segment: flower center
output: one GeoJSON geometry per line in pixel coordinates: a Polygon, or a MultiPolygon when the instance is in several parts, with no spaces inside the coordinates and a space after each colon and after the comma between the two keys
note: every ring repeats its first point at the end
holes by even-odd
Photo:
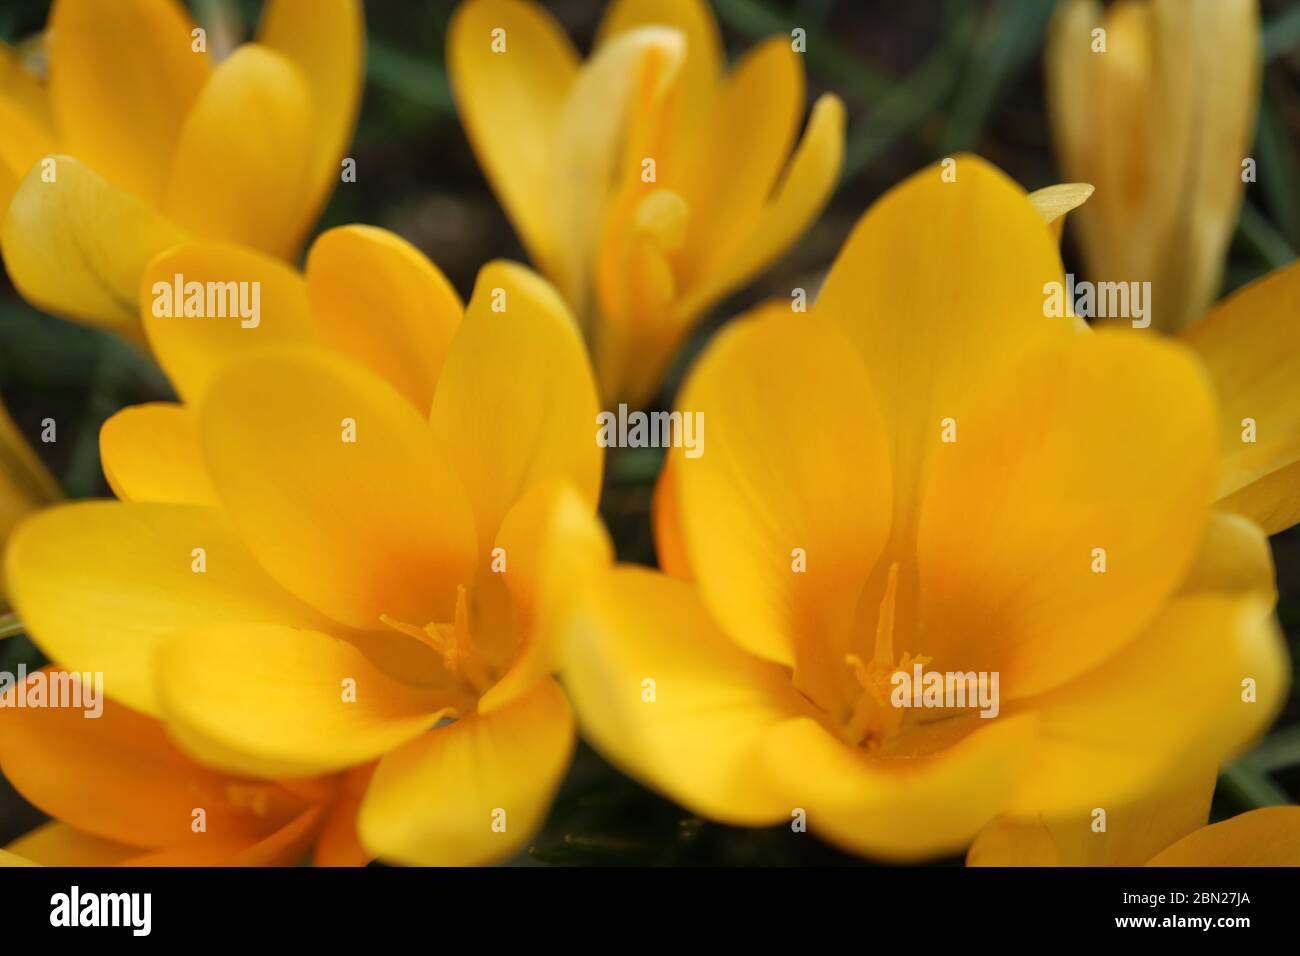
{"type": "Polygon", "coordinates": [[[458,585],[453,623],[432,622],[420,627],[397,620],[386,614],[380,616],[381,622],[394,630],[411,637],[427,645],[440,655],[444,667],[450,672],[456,674],[478,694],[484,693],[494,684],[489,670],[472,637],[469,621],[467,591],[464,585],[458,585]]]}
{"type": "Polygon", "coordinates": [[[899,566],[896,561],[889,569],[885,591],[879,610],[872,659],[865,664],[858,655],[852,653],[845,655],[845,662],[852,670],[860,689],[852,704],[842,730],[842,739],[851,746],[863,746],[875,752],[900,732],[907,712],[891,705],[891,679],[898,671],[909,672],[914,665],[930,664],[931,658],[921,655],[913,656],[906,652],[895,659],[893,645],[899,566]]]}

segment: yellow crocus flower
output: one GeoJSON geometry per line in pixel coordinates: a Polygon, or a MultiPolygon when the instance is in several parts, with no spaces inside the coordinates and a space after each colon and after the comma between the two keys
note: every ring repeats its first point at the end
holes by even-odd
{"type": "MultiPolygon", "coordinates": [[[[677,408],[704,414],[708,449],[694,461],[673,450],[655,502],[662,573],[616,568],[587,597],[573,626],[563,674],[584,731],[617,764],[702,816],[742,826],[796,821],[850,851],[891,859],[923,858],[963,850],[987,822],[1004,815],[1066,817],[1139,799],[1188,762],[1216,764],[1264,729],[1286,699],[1289,663],[1273,617],[1273,571],[1264,534],[1252,521],[1214,508],[1220,452],[1212,378],[1191,348],[1130,330],[1091,331],[1068,316],[1047,318],[1044,290],[1065,280],[1048,213],[982,159],[962,156],[949,183],[941,166],[924,170],[888,192],[858,221],[808,315],[769,305],[722,331],[689,375],[677,408]],[[968,689],[998,687],[990,709],[946,694],[915,708],[892,694],[918,667],[968,689]]],[[[1289,304],[1264,283],[1241,294],[1275,317],[1289,304]]],[[[1263,419],[1297,401],[1278,389],[1259,393],[1263,419]]]]}
{"type": "Polygon", "coordinates": [[[269,0],[255,42],[242,45],[218,64],[212,63],[184,7],[175,0],[55,0],[45,34],[49,81],[38,80],[8,48],[0,51],[0,212],[7,207],[0,242],[9,276],[23,297],[46,312],[103,326],[133,339],[138,333],[136,296],[143,267],[158,253],[193,236],[235,242],[293,259],[340,176],[340,159],[351,137],[362,84],[363,24],[360,0],[269,0]]]}
{"type": "Polygon", "coordinates": [[[10,843],[0,854],[0,865],[99,866],[293,866],[308,855],[320,866],[362,866],[372,857],[359,844],[355,829],[356,811],[371,767],[346,775],[275,783],[235,777],[201,767],[170,742],[161,723],[106,699],[100,716],[86,720],[80,710],[54,707],[0,709],[0,769],[24,798],[55,818],[10,843]]]}
{"type": "Polygon", "coordinates": [[[805,104],[804,69],[789,36],[773,37],[722,73],[723,52],[713,15],[703,0],[617,0],[608,7],[592,54],[584,63],[560,27],[540,5],[519,0],[472,0],[458,9],[449,28],[447,56],[450,76],[464,126],[482,165],[533,261],[553,280],[584,326],[605,400],[641,403],[650,398],[677,346],[701,314],[784,252],[807,228],[833,191],[842,163],[844,112],[840,99],[826,94],[814,105],[803,140],[794,148],[805,104]]]}
{"type": "Polygon", "coordinates": [[[1098,0],[1065,0],[1054,15],[1046,55],[1049,105],[1058,159],[1066,177],[1095,185],[1097,194],[1075,217],[1089,279],[1111,282],[1150,281],[1155,328],[1175,332],[1202,315],[1220,291],[1224,262],[1240,208],[1259,98],[1260,66],[1257,0],[1119,0],[1104,11],[1098,0]]]}
{"type": "Polygon", "coordinates": [[[309,252],[305,276],[273,259],[230,244],[196,243],[167,250],[144,270],[143,331],[185,403],[129,407],[108,422],[100,435],[104,468],[121,501],[74,504],[41,512],[15,531],[7,557],[14,602],[34,641],[69,669],[103,672],[108,695],[167,724],[169,733],[200,762],[229,772],[278,780],[339,772],[378,761],[357,819],[361,841],[371,852],[397,862],[467,864],[496,860],[518,849],[540,823],[572,753],[575,730],[566,697],[552,677],[551,622],[586,568],[608,561],[608,541],[594,514],[603,458],[594,438],[596,388],[576,324],[552,287],[524,267],[498,261],[483,267],[467,310],[440,272],[409,244],[377,228],[347,227],[323,233],[309,252]],[[260,322],[158,316],[146,291],[179,273],[194,281],[260,281],[260,322]]]}
{"type": "Polygon", "coordinates": [[[1189,775],[1180,772],[1176,784],[1167,784],[1135,805],[1110,809],[1103,830],[1098,829],[1091,813],[1066,820],[998,818],[981,831],[967,855],[967,866],[1300,866],[1300,806],[1278,806],[1254,810],[1211,825],[1206,825],[1216,775],[1211,772],[1192,785],[1182,783],[1189,775]]]}

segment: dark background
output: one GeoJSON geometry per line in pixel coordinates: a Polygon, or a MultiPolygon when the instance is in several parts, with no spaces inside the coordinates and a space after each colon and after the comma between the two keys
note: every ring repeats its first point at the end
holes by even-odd
{"type": "MultiPolygon", "coordinates": [[[[802,26],[808,35],[809,102],[824,89],[839,93],[849,110],[844,180],[823,216],[780,262],[710,315],[685,347],[658,400],[666,405],[684,367],[723,320],[755,302],[816,283],[857,218],[876,196],[914,170],[963,148],[981,153],[1030,190],[1059,182],[1047,127],[1041,52],[1052,0],[712,0],[732,60],[758,40],[802,26]]],[[[445,28],[454,4],[445,0],[368,0],[367,85],[351,155],[357,160],[358,182],[338,186],[319,228],[360,221],[392,229],[424,250],[467,299],[479,265],[498,256],[527,260],[506,218],[489,190],[457,120],[443,65],[445,28]]],[[[0,273],[0,392],[21,430],[33,441],[45,415],[59,420],[60,442],[35,445],[70,497],[109,495],[98,462],[97,429],[119,407],[170,396],[168,384],[148,360],[109,335],[39,314],[21,302],[0,273]]],[[[560,863],[787,864],[860,862],[786,827],[751,832],[703,822],[623,777],[584,747],[528,860],[560,863]]],[[[1225,277],[1225,293],[1295,258],[1300,245],[1300,0],[1261,0],[1266,65],[1255,156],[1261,181],[1249,187],[1225,277]]],[[[1297,690],[1271,737],[1222,776],[1214,804],[1214,818],[1300,798],[1300,701],[1297,690]]],[[[658,452],[628,450],[609,459],[602,507],[622,559],[654,563],[648,514],[658,452]]],[[[1295,660],[1300,649],[1300,528],[1273,538],[1280,593],[1278,612],[1295,660]]],[[[252,35],[260,0],[190,0],[187,5],[213,38],[222,23],[239,40],[252,35]]],[[[12,44],[42,29],[49,0],[0,0],[0,37],[12,44]]],[[[604,5],[598,0],[562,0],[547,5],[586,52],[604,5]]],[[[0,846],[42,819],[0,779],[0,846]]],[[[0,670],[43,663],[39,653],[23,636],[0,642],[0,670]]],[[[1068,270],[1084,273],[1068,228],[1063,250],[1068,270]]]]}

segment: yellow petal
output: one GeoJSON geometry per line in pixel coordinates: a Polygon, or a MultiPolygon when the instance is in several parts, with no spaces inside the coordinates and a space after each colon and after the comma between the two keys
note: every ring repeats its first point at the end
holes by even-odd
{"type": "Polygon", "coordinates": [[[1066,816],[1094,807],[1113,807],[1130,803],[1190,766],[1217,765],[1237,753],[1267,727],[1286,701],[1290,668],[1268,597],[1250,593],[1193,593],[1175,599],[1149,628],[1110,660],[1072,683],[1025,705],[1038,713],[1040,732],[1022,789],[1011,809],[1016,815],[1066,816]]]}
{"type": "Polygon", "coordinates": [[[1300,866],[1300,806],[1280,806],[1255,810],[1193,832],[1148,861],[1150,866],[1234,866],[1300,866]]]}
{"type": "Polygon", "coordinates": [[[678,135],[682,138],[689,137],[708,113],[717,87],[724,58],[724,53],[717,23],[706,0],[617,0],[606,7],[597,31],[597,48],[621,34],[646,26],[663,26],[678,29],[685,38],[685,56],[681,69],[681,93],[678,135]]]}
{"type": "Polygon", "coordinates": [[[728,326],[714,341],[689,378],[678,403],[683,415],[695,414],[698,458],[684,447],[671,452],[686,554],[704,601],[732,639],[753,654],[799,668],[801,681],[825,680],[813,669],[831,657],[847,679],[840,654],[828,653],[852,623],[859,593],[888,536],[890,480],[885,430],[857,353],[833,325],[815,316],[793,314],[778,302],[728,326]]]}
{"type": "Polygon", "coordinates": [[[108,5],[95,0],[62,0],[53,7],[47,29],[50,96],[64,148],[119,186],[155,205],[161,198],[180,128],[209,72],[207,54],[192,51],[193,24],[181,4],[171,0],[126,0],[108,5]]]}
{"type": "Polygon", "coordinates": [[[100,431],[100,453],[105,475],[112,490],[122,500],[215,506],[219,503],[204,466],[193,412],[178,404],[152,403],[122,409],[105,422],[100,431]]]}
{"type": "Polygon", "coordinates": [[[592,306],[591,295],[612,210],[626,189],[639,189],[645,152],[655,139],[685,54],[685,38],[673,29],[646,27],[618,35],[598,49],[578,73],[554,126],[550,180],[544,188],[553,221],[566,238],[552,260],[538,259],[581,320],[586,322],[592,306]]]}
{"type": "Polygon", "coordinates": [[[652,506],[652,512],[657,562],[658,567],[668,575],[690,581],[693,576],[690,570],[685,548],[680,511],[680,497],[675,476],[676,472],[670,457],[665,460],[656,484],[652,506]]]}
{"type": "Polygon", "coordinates": [[[699,277],[698,283],[690,288],[676,310],[679,322],[687,322],[772,263],[801,236],[824,207],[838,182],[843,162],[845,115],[843,103],[833,94],[824,94],[815,103],[804,135],[775,188],[743,242],[733,249],[732,255],[699,277]]]}
{"type": "Polygon", "coordinates": [[[1225,462],[1218,490],[1222,506],[1260,522],[1270,534],[1282,531],[1300,518],[1300,487],[1294,482],[1295,468],[1300,462],[1300,397],[1294,385],[1300,374],[1300,329],[1293,320],[1300,308],[1300,263],[1276,271],[1232,295],[1180,336],[1195,349],[1208,370],[1220,402],[1220,442],[1225,462]]]}
{"type": "Polygon", "coordinates": [[[6,559],[10,595],[31,636],[50,657],[75,670],[104,672],[108,694],[144,713],[156,713],[153,673],[153,653],[161,641],[199,625],[245,621],[311,626],[319,618],[280,589],[259,566],[214,509],[177,505],[86,501],[46,510],[26,521],[12,537],[6,559]]]}
{"type": "Polygon", "coordinates": [[[446,56],[449,76],[462,122],[477,157],[534,262],[550,273],[566,240],[566,224],[553,220],[550,203],[552,166],[551,151],[560,110],[578,71],[578,56],[564,31],[540,4],[515,0],[476,0],[458,6],[448,27],[446,56]],[[494,32],[506,43],[505,53],[493,52],[494,32]]]}
{"type": "Polygon", "coordinates": [[[1195,773],[1180,772],[1173,781],[1162,781],[1156,790],[1131,803],[1090,809],[1068,818],[1000,817],[982,829],[967,854],[967,866],[1140,866],[1175,840],[1205,825],[1217,776],[1215,768],[1195,773]],[[1093,815],[1093,809],[1105,810],[1104,830],[1093,827],[1102,819],[1093,815]]]}
{"type": "Polygon", "coordinates": [[[305,284],[299,273],[275,259],[240,246],[220,243],[195,242],[173,247],[150,261],[139,283],[140,314],[149,345],[185,400],[196,402],[231,359],[270,345],[308,344],[316,340],[305,284]]]}
{"type": "Polygon", "coordinates": [[[488,713],[529,690],[536,682],[557,669],[564,639],[562,633],[574,597],[591,579],[611,566],[614,555],[609,535],[587,501],[567,482],[556,480],[539,485],[522,498],[507,514],[495,543],[505,567],[502,573],[512,601],[516,621],[523,635],[523,645],[506,674],[479,700],[478,712],[488,713]]]}
{"type": "Polygon", "coordinates": [[[204,763],[230,772],[265,777],[299,777],[335,771],[374,759],[431,728],[442,715],[442,704],[432,690],[401,683],[376,666],[353,644],[321,632],[280,626],[240,624],[200,628],[163,643],[158,654],[158,682],[161,713],[177,743],[204,763]]]}
{"type": "Polygon", "coordinates": [[[311,128],[312,100],[305,78],[291,60],[257,44],[243,44],[214,70],[181,129],[164,199],[163,210],[181,226],[205,237],[237,243],[287,259],[296,253],[307,195],[313,132],[311,128]]]}
{"type": "Polygon", "coordinates": [[[758,758],[764,741],[782,724],[810,711],[803,698],[793,689],[786,670],[745,653],[728,640],[708,615],[691,585],[650,571],[630,568],[616,569],[585,595],[565,651],[563,676],[586,739],[621,769],[696,813],[733,825],[768,825],[789,817],[792,805],[771,790],[758,758]]]}
{"type": "Polygon", "coordinates": [[[921,600],[920,649],[943,670],[1000,672],[1004,696],[1025,697],[1068,680],[1111,656],[1152,619],[1180,583],[1199,547],[1214,483],[1214,407],[1202,371],[1188,351],[1139,334],[1122,332],[1076,337],[1033,354],[956,420],[956,441],[941,445],[937,420],[929,430],[937,453],[922,503],[917,543],[921,600]]]}
{"type": "Polygon", "coordinates": [[[52,157],[53,182],[44,182],[45,166],[40,163],[32,167],[13,196],[3,228],[2,246],[6,268],[16,288],[28,301],[42,310],[122,331],[137,327],[139,282],[147,263],[158,253],[185,240],[185,233],[142,201],[115,186],[70,156],[52,157]]]}
{"type": "Polygon", "coordinates": [[[1152,0],[1153,29],[1159,45],[1157,62],[1161,71],[1159,117],[1176,130],[1159,143],[1165,158],[1153,157],[1157,176],[1164,174],[1166,187],[1179,186],[1169,201],[1179,215],[1172,225],[1167,256],[1171,258],[1169,287],[1177,296],[1172,309],[1166,308],[1162,326],[1171,330],[1186,326],[1204,313],[1219,293],[1226,254],[1236,226],[1244,189],[1242,162],[1253,144],[1261,80],[1258,4],[1253,0],[1152,0]],[[1170,156],[1184,168],[1181,177],[1169,177],[1170,156]]]}
{"type": "Polygon", "coordinates": [[[1268,600],[1276,599],[1275,570],[1267,537],[1260,527],[1248,519],[1236,514],[1216,511],[1212,516],[1195,559],[1180,587],[1181,594],[1240,594],[1253,592],[1268,600]]]}
{"type": "Polygon", "coordinates": [[[563,693],[554,681],[545,681],[528,695],[491,714],[468,716],[416,739],[381,759],[360,810],[359,831],[364,846],[387,860],[416,865],[469,866],[497,861],[521,849],[541,825],[553,796],[570,761],[574,744],[573,716],[563,693]]]}
{"type": "Polygon", "coordinates": [[[426,422],[397,391],[363,366],[325,352],[285,349],[265,350],[232,365],[209,387],[200,409],[200,438],[213,484],[244,541],[270,573],[290,591],[343,624],[366,629],[379,628],[381,614],[418,627],[434,621],[451,622],[457,586],[471,581],[476,546],[471,515],[458,480],[434,449],[426,422]]]}
{"type": "Polygon", "coordinates": [[[594,508],[599,490],[603,454],[596,443],[598,399],[583,343],[567,308],[545,281],[524,267],[498,260],[481,269],[468,310],[445,359],[430,418],[437,442],[457,470],[472,504],[480,542],[493,541],[508,509],[533,487],[558,476],[571,482],[585,501],[594,508]]]}
{"type": "Polygon", "coordinates": [[[894,761],[871,759],[862,748],[846,746],[813,719],[805,718],[779,726],[764,743],[761,764],[789,807],[806,810],[809,828],[823,838],[850,851],[882,858],[912,860],[948,854],[965,846],[984,822],[1008,801],[1034,724],[1031,716],[1005,717],[982,723],[986,725],[936,755],[894,761]]]}
{"type": "Polygon", "coordinates": [[[368,365],[400,390],[423,415],[429,411],[444,358],[464,312],[463,302],[441,271],[410,243],[387,231],[367,226],[347,226],[326,231],[313,243],[307,259],[306,276],[312,314],[323,343],[368,365]]]}
{"type": "Polygon", "coordinates": [[[352,138],[364,80],[365,40],[364,14],[360,0],[271,0],[264,8],[257,34],[258,42],[292,60],[307,80],[311,96],[311,148],[306,172],[307,183],[297,226],[290,233],[290,248],[294,249],[319,215],[341,175],[341,163],[352,138]]]}
{"type": "Polygon", "coordinates": [[[998,380],[1017,357],[1047,338],[1074,335],[1069,317],[1050,319],[1044,316],[1045,283],[1064,281],[1056,243],[1026,194],[1002,173],[976,156],[955,157],[955,182],[945,182],[939,164],[923,170],[882,196],[860,219],[833,264],[814,308],[842,325],[865,358],[868,376],[892,433],[895,534],[906,534],[916,519],[917,498],[931,459],[947,446],[936,441],[943,418],[957,419],[987,384],[998,380]]]}
{"type": "Polygon", "coordinates": [[[38,158],[53,151],[55,140],[48,100],[45,89],[38,79],[26,70],[18,55],[0,41],[0,129],[5,129],[5,136],[0,142],[0,175],[13,184],[7,191],[0,185],[0,212],[5,208],[16,184],[38,158]]]}
{"type": "Polygon", "coordinates": [[[1048,225],[1052,227],[1053,234],[1058,241],[1060,240],[1066,216],[1069,212],[1085,203],[1095,190],[1091,185],[1084,183],[1063,183],[1040,189],[1030,193],[1028,197],[1048,225]]]}
{"type": "Polygon", "coordinates": [[[754,226],[790,155],[804,107],[805,83],[802,58],[791,49],[789,37],[774,37],[748,52],[734,67],[722,85],[705,128],[686,159],[680,190],[692,214],[687,239],[674,259],[683,285],[689,285],[729,259],[752,238],[754,226]]]}
{"type": "Polygon", "coordinates": [[[5,851],[0,851],[0,865],[103,867],[116,865],[138,853],[137,848],[82,832],[66,824],[52,821],[36,828],[9,844],[6,851],[24,862],[16,864],[6,864],[3,859],[5,851]]]}
{"type": "Polygon", "coordinates": [[[85,833],[137,847],[159,847],[256,839],[302,810],[302,800],[272,785],[245,785],[195,764],[170,742],[161,724],[103,697],[103,713],[97,718],[86,719],[78,708],[56,707],[6,709],[6,732],[0,739],[0,763],[7,778],[25,798],[57,819],[85,833]],[[194,832],[195,808],[205,810],[207,832],[194,832]]]}

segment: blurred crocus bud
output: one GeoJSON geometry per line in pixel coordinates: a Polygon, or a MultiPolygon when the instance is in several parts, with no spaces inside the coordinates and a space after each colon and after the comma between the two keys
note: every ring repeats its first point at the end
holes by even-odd
{"type": "Polygon", "coordinates": [[[1249,158],[1259,96],[1260,68],[1257,1],[1249,0],[1122,0],[1104,9],[1098,0],[1063,0],[1053,19],[1046,55],[1049,108],[1059,162],[1067,179],[1094,184],[1097,193],[1073,215],[1090,279],[1100,282],[1150,281],[1154,326],[1171,333],[1200,317],[1219,292],[1225,255],[1238,215],[1244,186],[1255,164],[1249,158]]]}

